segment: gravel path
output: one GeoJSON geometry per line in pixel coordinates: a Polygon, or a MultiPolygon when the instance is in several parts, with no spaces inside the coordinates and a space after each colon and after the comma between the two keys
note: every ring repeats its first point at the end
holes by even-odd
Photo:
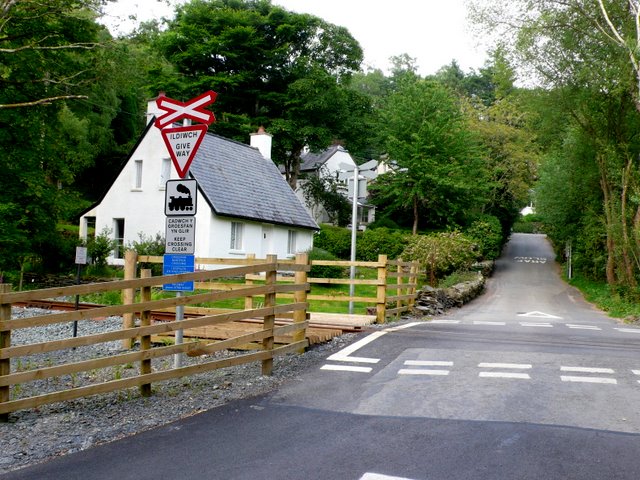
{"type": "MultiPolygon", "coordinates": [[[[354,340],[356,334],[346,334],[322,345],[313,346],[304,355],[289,355],[275,358],[273,376],[262,376],[260,362],[213,371],[185,378],[155,383],[152,397],[141,397],[137,388],[43,406],[37,409],[22,410],[11,414],[9,423],[0,423],[0,474],[55,457],[82,450],[102,443],[111,441],[222,405],[233,400],[264,394],[275,389],[284,381],[294,377],[306,369],[314,368],[330,354],[343,348],[354,340]]],[[[86,354],[98,356],[122,353],[120,342],[110,342],[98,346],[82,347],[66,352],[53,352],[30,358],[28,365],[12,361],[12,371],[33,368],[36,364],[49,365],[89,358],[86,354]]],[[[126,376],[135,372],[137,368],[128,369],[102,369],[98,372],[88,372],[56,380],[33,382],[19,391],[18,396],[29,395],[30,389],[53,390],[126,376]]],[[[12,345],[70,338],[72,328],[68,323],[20,330],[12,332],[12,345]]],[[[118,329],[122,319],[114,317],[104,320],[79,322],[78,336],[118,329]]],[[[13,318],[44,313],[35,309],[13,309],[13,318]]],[[[198,358],[185,357],[185,364],[203,360],[198,358]]],[[[214,355],[221,358],[234,353],[220,352],[214,355]]]]}

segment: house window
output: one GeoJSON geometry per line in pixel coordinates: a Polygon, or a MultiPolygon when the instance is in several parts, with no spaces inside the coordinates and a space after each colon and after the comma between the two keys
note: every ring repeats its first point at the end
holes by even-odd
{"type": "Polygon", "coordinates": [[[287,253],[289,255],[294,255],[296,252],[296,246],[297,232],[292,230],[288,230],[288,234],[287,253]]]}
{"type": "Polygon", "coordinates": [[[171,160],[168,158],[162,158],[161,173],[159,181],[159,189],[165,189],[166,183],[170,178],[171,160]]]}
{"type": "Polygon", "coordinates": [[[244,224],[237,222],[231,222],[231,233],[230,250],[243,250],[243,236],[244,224]]]}
{"type": "Polygon", "coordinates": [[[134,173],[134,183],[133,188],[139,191],[142,187],[142,168],[143,164],[142,160],[135,160],[134,165],[135,172],[134,173]]]}
{"type": "Polygon", "coordinates": [[[124,258],[124,236],[125,220],[122,218],[115,218],[114,221],[114,237],[115,243],[114,254],[114,258],[124,258]]]}

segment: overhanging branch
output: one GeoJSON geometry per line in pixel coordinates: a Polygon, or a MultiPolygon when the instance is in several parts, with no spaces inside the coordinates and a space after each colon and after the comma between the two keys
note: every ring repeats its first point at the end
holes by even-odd
{"type": "Polygon", "coordinates": [[[47,105],[57,101],[75,99],[88,99],[88,96],[84,95],[66,95],[62,96],[49,97],[27,102],[23,102],[11,104],[0,104],[0,109],[19,108],[35,106],[40,105],[47,105]]]}

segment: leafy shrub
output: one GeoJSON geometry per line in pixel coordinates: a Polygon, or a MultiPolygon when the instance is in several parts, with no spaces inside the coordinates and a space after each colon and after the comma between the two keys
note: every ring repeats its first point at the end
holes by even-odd
{"type": "Polygon", "coordinates": [[[474,221],[464,234],[475,241],[478,245],[480,255],[487,260],[493,260],[499,257],[503,244],[503,234],[500,222],[496,217],[489,215],[483,215],[482,217],[474,221]]]}
{"type": "MultiPolygon", "coordinates": [[[[146,236],[143,232],[139,232],[138,235],[139,240],[131,243],[127,245],[127,248],[135,251],[138,255],[161,256],[165,254],[165,238],[160,233],[156,233],[155,239],[151,236],[146,236]]],[[[162,264],[142,262],[138,264],[140,269],[151,269],[154,276],[162,274],[162,264]]]]}
{"type": "Polygon", "coordinates": [[[367,228],[369,230],[371,229],[386,228],[394,230],[399,230],[400,226],[393,220],[386,216],[382,216],[377,218],[374,222],[370,223],[367,228]]]}
{"type": "Polygon", "coordinates": [[[358,235],[356,254],[358,260],[367,261],[377,261],[378,255],[383,254],[387,255],[389,259],[396,259],[401,255],[408,243],[408,235],[402,232],[390,230],[387,228],[378,228],[374,229],[368,229],[358,235]]]}
{"type": "MultiPolygon", "coordinates": [[[[313,265],[308,275],[313,278],[343,278],[346,273],[346,268],[339,266],[329,266],[313,265]]],[[[339,260],[329,252],[320,248],[315,247],[308,252],[310,261],[317,260],[339,260]]]]}
{"type": "Polygon", "coordinates": [[[431,285],[435,286],[437,278],[441,278],[457,270],[468,269],[478,256],[476,243],[459,232],[444,232],[427,235],[411,236],[409,242],[402,255],[403,260],[417,260],[424,266],[431,285]]]}
{"type": "Polygon", "coordinates": [[[116,248],[117,244],[115,240],[110,238],[111,230],[105,227],[101,232],[101,233],[88,241],[87,246],[88,255],[91,259],[92,263],[96,268],[94,273],[98,273],[103,270],[106,270],[107,264],[107,259],[110,253],[116,248]]]}
{"type": "Polygon", "coordinates": [[[345,260],[350,258],[351,244],[351,233],[350,229],[324,224],[322,224],[320,232],[318,232],[314,238],[314,246],[326,251],[330,253],[339,259],[343,259],[345,260]]]}

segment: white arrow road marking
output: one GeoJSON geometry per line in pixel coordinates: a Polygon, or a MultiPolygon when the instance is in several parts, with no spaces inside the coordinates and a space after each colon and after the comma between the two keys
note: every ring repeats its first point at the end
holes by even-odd
{"type": "Polygon", "coordinates": [[[380,332],[375,332],[334,354],[328,357],[327,360],[336,361],[362,363],[378,363],[380,359],[361,357],[351,357],[350,355],[359,349],[379,338],[387,333],[386,331],[378,331],[380,332]]]}
{"type": "Polygon", "coordinates": [[[538,311],[533,311],[531,312],[518,314],[518,316],[523,317],[543,318],[550,319],[562,319],[562,317],[557,316],[538,311]]]}

